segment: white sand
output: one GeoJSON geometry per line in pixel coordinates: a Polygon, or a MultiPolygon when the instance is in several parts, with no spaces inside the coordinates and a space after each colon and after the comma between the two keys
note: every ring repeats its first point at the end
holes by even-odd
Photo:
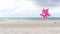
{"type": "Polygon", "coordinates": [[[32,21],[31,22],[27,21],[28,22],[23,21],[25,22],[1,22],[0,25],[0,34],[60,34],[60,21],[40,21],[36,22],[32,21]],[[57,23],[54,23],[55,22],[57,23]]]}
{"type": "Polygon", "coordinates": [[[31,28],[19,28],[21,27],[17,28],[13,28],[5,27],[4,28],[0,28],[0,34],[60,34],[60,27],[41,27],[35,28],[37,27],[31,28]]]}
{"type": "Polygon", "coordinates": [[[0,24],[0,34],[60,34],[60,24],[0,24]]]}

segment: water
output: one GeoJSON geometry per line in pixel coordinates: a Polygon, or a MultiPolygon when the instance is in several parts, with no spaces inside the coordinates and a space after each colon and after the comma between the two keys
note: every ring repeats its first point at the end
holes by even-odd
{"type": "Polygon", "coordinates": [[[50,23],[55,22],[59,23],[60,22],[60,18],[50,18],[47,20],[45,20],[39,17],[35,17],[25,18],[13,17],[0,17],[0,23],[5,23],[3,22],[8,23],[13,23],[11,22],[15,23],[19,23],[17,22],[22,23],[33,23],[31,22],[36,23],[41,22],[42,23],[46,23],[46,22],[50,23]]]}

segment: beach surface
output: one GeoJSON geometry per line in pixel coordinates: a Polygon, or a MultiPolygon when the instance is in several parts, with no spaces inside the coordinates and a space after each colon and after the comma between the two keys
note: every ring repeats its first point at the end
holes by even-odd
{"type": "Polygon", "coordinates": [[[60,25],[58,24],[0,24],[0,34],[60,34],[60,25]]]}
{"type": "Polygon", "coordinates": [[[13,28],[18,27],[60,27],[60,24],[0,24],[0,27],[15,27],[13,28]]]}
{"type": "Polygon", "coordinates": [[[5,24],[1,23],[0,26],[0,34],[60,34],[60,24],[56,23],[49,23],[45,22],[47,23],[31,23],[29,24],[25,23],[27,24],[15,23],[3,23],[5,24]]]}

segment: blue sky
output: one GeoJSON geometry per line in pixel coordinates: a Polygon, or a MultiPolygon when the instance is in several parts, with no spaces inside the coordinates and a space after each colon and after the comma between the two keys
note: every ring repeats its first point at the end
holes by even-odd
{"type": "Polygon", "coordinates": [[[44,0],[46,1],[42,0],[0,0],[0,17],[42,17],[38,14],[40,14],[43,8],[48,8],[51,15],[51,17],[60,17],[60,0],[44,0]]]}

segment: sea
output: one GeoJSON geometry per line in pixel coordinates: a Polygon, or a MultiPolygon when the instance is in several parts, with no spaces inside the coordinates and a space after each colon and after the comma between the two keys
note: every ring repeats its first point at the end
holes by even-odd
{"type": "Polygon", "coordinates": [[[58,18],[52,17],[47,19],[43,19],[40,17],[0,17],[0,23],[10,23],[15,24],[13,23],[25,24],[38,23],[47,23],[45,22],[50,23],[60,23],[60,18],[58,18]]]}

